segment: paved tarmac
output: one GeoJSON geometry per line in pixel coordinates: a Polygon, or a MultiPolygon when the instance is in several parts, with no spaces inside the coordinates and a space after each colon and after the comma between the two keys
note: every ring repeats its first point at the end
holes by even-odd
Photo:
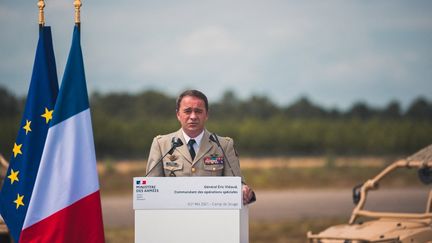
{"type": "MultiPolygon", "coordinates": [[[[351,190],[345,189],[322,189],[318,190],[294,190],[272,191],[256,191],[258,201],[251,205],[249,211],[250,217],[250,221],[269,221],[290,220],[306,218],[346,217],[348,220],[354,206],[352,202],[352,194],[351,190]]],[[[405,212],[425,212],[428,194],[430,189],[425,187],[421,189],[401,189],[383,190],[371,192],[366,205],[368,210],[375,210],[405,212]]],[[[133,227],[134,223],[134,213],[132,207],[132,195],[124,195],[122,196],[107,196],[102,198],[102,202],[104,223],[106,227],[133,227]]]]}

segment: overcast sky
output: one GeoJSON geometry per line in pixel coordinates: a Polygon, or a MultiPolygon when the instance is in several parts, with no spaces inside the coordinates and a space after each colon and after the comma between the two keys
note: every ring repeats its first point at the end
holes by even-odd
{"type": "MultiPolygon", "coordinates": [[[[148,89],[156,89],[175,96],[185,88],[194,88],[204,91],[212,101],[220,98],[224,91],[233,90],[243,99],[253,94],[266,95],[279,104],[286,105],[305,95],[318,104],[328,107],[348,108],[353,102],[362,101],[375,106],[383,106],[396,99],[405,106],[420,95],[432,100],[432,1],[366,0],[315,1],[265,0],[170,1],[128,0],[93,0],[83,1],[82,14],[82,43],[89,92],[137,92],[148,89]]],[[[36,1],[0,0],[0,84],[19,95],[25,95],[29,84],[38,34],[36,1]]],[[[73,27],[73,0],[47,0],[45,9],[47,25],[52,26],[53,39],[60,81],[70,46],[73,27]]]]}

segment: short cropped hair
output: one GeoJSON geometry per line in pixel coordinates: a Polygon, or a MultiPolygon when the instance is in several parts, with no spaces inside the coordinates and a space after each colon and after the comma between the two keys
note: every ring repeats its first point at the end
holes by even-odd
{"type": "Polygon", "coordinates": [[[183,92],[178,96],[176,103],[176,110],[178,113],[180,106],[180,104],[184,96],[190,96],[198,98],[204,101],[206,110],[208,113],[208,100],[204,93],[201,92],[197,90],[187,90],[183,92]]]}

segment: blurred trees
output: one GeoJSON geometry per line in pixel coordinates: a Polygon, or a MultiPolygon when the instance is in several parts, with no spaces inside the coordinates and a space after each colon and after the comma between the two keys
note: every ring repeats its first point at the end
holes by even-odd
{"type": "Polygon", "coordinates": [[[428,103],[426,99],[422,97],[420,97],[413,102],[407,111],[406,116],[415,119],[420,119],[427,120],[425,119],[431,120],[432,118],[432,107],[430,103],[428,103]]]}
{"type": "Polygon", "coordinates": [[[18,99],[10,93],[9,92],[9,91],[4,88],[0,86],[0,117],[1,119],[13,117],[18,116],[21,112],[22,107],[18,99]]]}
{"type": "MultiPolygon", "coordinates": [[[[383,108],[370,107],[366,102],[356,102],[347,110],[327,109],[313,103],[305,96],[286,106],[278,106],[266,96],[255,95],[242,101],[233,91],[226,91],[218,102],[210,103],[210,118],[208,124],[208,129],[224,136],[229,136],[235,139],[238,150],[243,154],[268,155],[294,154],[408,154],[416,151],[432,142],[432,103],[423,97],[416,98],[404,113],[398,101],[392,101],[383,108]]],[[[98,157],[107,157],[142,158],[147,156],[153,137],[159,134],[164,134],[177,130],[179,126],[175,114],[175,98],[160,92],[150,90],[136,94],[120,93],[102,94],[96,93],[92,95],[90,101],[91,105],[96,149],[98,157]]],[[[0,153],[10,157],[13,142],[18,131],[24,102],[0,86],[0,153]]]]}
{"type": "Polygon", "coordinates": [[[23,110],[23,103],[13,95],[9,91],[4,88],[0,86],[0,153],[8,160],[11,154],[12,147],[19,128],[20,116],[23,110]]]}

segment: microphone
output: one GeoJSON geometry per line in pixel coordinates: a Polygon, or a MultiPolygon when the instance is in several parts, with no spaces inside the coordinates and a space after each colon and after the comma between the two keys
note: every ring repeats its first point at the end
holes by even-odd
{"type": "Polygon", "coordinates": [[[213,132],[210,136],[210,140],[215,143],[216,143],[218,147],[219,147],[223,154],[223,156],[228,165],[230,170],[231,170],[233,176],[235,176],[235,174],[226,155],[224,150],[221,145],[218,139],[216,134],[214,133],[213,132]]]}
{"type": "Polygon", "coordinates": [[[182,140],[179,138],[173,137],[171,141],[171,145],[172,143],[170,150],[164,154],[152,168],[146,173],[145,177],[147,177],[151,172],[158,164],[162,162],[162,161],[168,154],[172,155],[172,154],[176,148],[182,146],[183,144],[182,140]]]}
{"type": "MultiPolygon", "coordinates": [[[[171,148],[168,152],[168,154],[172,155],[172,154],[176,148],[182,146],[183,144],[182,140],[179,138],[173,137],[171,143],[172,143],[172,147],[171,148]]],[[[162,157],[162,158],[166,156],[166,154],[162,157]]]]}

